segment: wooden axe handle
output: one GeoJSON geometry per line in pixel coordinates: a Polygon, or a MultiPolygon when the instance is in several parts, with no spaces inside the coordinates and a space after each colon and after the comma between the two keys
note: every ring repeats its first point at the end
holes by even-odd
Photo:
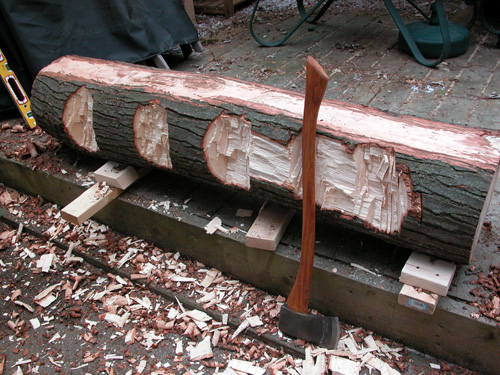
{"type": "Polygon", "coordinates": [[[302,172],[303,194],[303,211],[301,255],[299,269],[296,280],[287,300],[287,305],[291,310],[302,313],[307,313],[308,307],[312,276],[315,244],[315,166],[316,144],[316,127],[318,114],[322,100],[328,84],[328,76],[318,62],[308,55],[306,67],[306,87],[302,134],[302,172]]]}

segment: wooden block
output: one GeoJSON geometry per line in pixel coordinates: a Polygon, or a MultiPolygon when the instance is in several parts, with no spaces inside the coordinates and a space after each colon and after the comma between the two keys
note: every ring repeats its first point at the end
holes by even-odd
{"type": "Polygon", "coordinates": [[[266,202],[262,207],[256,219],[247,234],[245,240],[247,246],[271,251],[275,251],[287,227],[295,212],[295,210],[272,203],[266,202]]]}
{"type": "Polygon", "coordinates": [[[61,214],[62,218],[74,224],[78,225],[84,222],[104,207],[123,192],[124,190],[119,188],[107,185],[106,183],[100,182],[88,189],[72,202],[62,209],[61,214]]]}
{"type": "Polygon", "coordinates": [[[440,297],[438,294],[433,293],[426,291],[422,289],[418,290],[414,287],[410,285],[404,284],[399,294],[398,299],[399,304],[425,313],[431,315],[433,314],[439,301],[440,297]]]}
{"type": "Polygon", "coordinates": [[[94,172],[94,176],[97,182],[105,182],[110,185],[125,190],[136,181],[147,173],[151,168],[142,168],[138,170],[131,166],[111,161],[109,161],[100,168],[94,172]]]}
{"type": "Polygon", "coordinates": [[[442,296],[446,296],[454,275],[456,268],[455,264],[428,256],[417,252],[413,252],[403,268],[400,279],[400,282],[424,289],[442,296]]]}

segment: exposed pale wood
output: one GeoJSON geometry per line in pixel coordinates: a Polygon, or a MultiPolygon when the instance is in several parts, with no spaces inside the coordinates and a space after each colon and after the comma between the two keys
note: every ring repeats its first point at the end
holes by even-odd
{"type": "Polygon", "coordinates": [[[113,161],[109,161],[100,168],[94,172],[94,178],[99,182],[105,182],[110,185],[125,190],[132,184],[149,171],[149,168],[143,168],[137,169],[133,166],[121,164],[113,161]]]}
{"type": "MultiPolygon", "coordinates": [[[[232,79],[173,71],[161,71],[140,66],[75,57],[65,57],[42,69],[34,84],[32,105],[38,124],[46,131],[73,146],[79,146],[95,156],[138,166],[149,165],[179,173],[201,181],[239,187],[262,198],[297,208],[301,197],[300,129],[304,96],[295,93],[232,79]],[[165,134],[148,145],[149,135],[136,143],[138,131],[152,135],[165,134]],[[245,137],[239,142],[230,129],[240,131],[245,137]],[[77,143],[80,133],[84,135],[85,142],[77,143]],[[70,113],[82,114],[71,118],[70,113]]],[[[473,255],[497,175],[500,143],[499,133],[393,115],[369,108],[326,100],[320,110],[317,139],[317,203],[322,216],[345,226],[382,238],[395,244],[458,262],[467,263],[473,255]]]]}
{"type": "Polygon", "coordinates": [[[61,210],[61,217],[70,222],[77,225],[81,224],[87,220],[103,208],[110,202],[121,194],[124,190],[119,188],[110,186],[102,183],[96,183],[77,198],[61,210]]]}
{"type": "Polygon", "coordinates": [[[262,207],[257,217],[253,223],[245,237],[245,243],[247,246],[266,250],[275,251],[283,235],[295,212],[295,210],[274,203],[266,202],[262,207]]]}
{"type": "Polygon", "coordinates": [[[435,312],[437,305],[439,303],[440,295],[426,291],[422,289],[418,290],[418,289],[410,285],[404,284],[398,296],[398,303],[403,306],[431,315],[435,312]]]}
{"type": "Polygon", "coordinates": [[[400,282],[413,286],[425,289],[431,292],[439,295],[446,296],[454,276],[456,268],[456,265],[450,262],[434,258],[417,252],[413,252],[403,268],[400,278],[400,282]]]}
{"type": "Polygon", "coordinates": [[[334,374],[341,374],[358,375],[361,369],[360,363],[353,361],[349,359],[336,356],[332,355],[329,360],[329,364],[328,369],[334,374]]]}

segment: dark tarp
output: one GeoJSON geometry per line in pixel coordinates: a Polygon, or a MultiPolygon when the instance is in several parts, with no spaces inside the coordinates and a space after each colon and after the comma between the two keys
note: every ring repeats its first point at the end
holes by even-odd
{"type": "MultiPolygon", "coordinates": [[[[0,46],[20,81],[27,81],[25,89],[29,93],[32,82],[39,70],[61,56],[70,54],[129,62],[137,62],[162,53],[177,46],[198,41],[198,35],[180,0],[86,0],[82,1],[60,0],[0,0],[0,24],[1,29],[0,46]],[[19,57],[24,61],[15,61],[19,57]],[[16,71],[16,67],[22,71],[16,71]]],[[[7,94],[3,86],[0,92],[7,94]]]]}

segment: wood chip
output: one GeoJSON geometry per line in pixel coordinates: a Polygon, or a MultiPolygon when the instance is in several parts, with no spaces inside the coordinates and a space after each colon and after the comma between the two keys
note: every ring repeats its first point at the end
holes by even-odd
{"type": "Polygon", "coordinates": [[[331,355],[330,357],[328,369],[335,374],[346,375],[357,375],[360,373],[361,367],[360,363],[358,363],[349,359],[331,355]]]}
{"type": "Polygon", "coordinates": [[[17,301],[13,302],[17,305],[24,307],[25,309],[32,313],[35,312],[35,309],[31,306],[23,302],[19,301],[17,301]]]}
{"type": "Polygon", "coordinates": [[[61,281],[60,283],[55,284],[47,288],[34,297],[34,300],[37,301],[41,300],[50,294],[57,288],[62,285],[61,281]]]}
{"type": "Polygon", "coordinates": [[[40,327],[41,325],[38,319],[39,318],[34,318],[29,321],[33,329],[36,329],[40,327]]]}
{"type": "Polygon", "coordinates": [[[199,361],[205,359],[214,357],[213,356],[213,354],[211,346],[211,340],[209,336],[206,336],[200,343],[192,349],[191,350],[189,356],[191,361],[199,361]]]}
{"type": "Polygon", "coordinates": [[[247,317],[246,319],[251,327],[256,327],[261,326],[264,324],[258,316],[247,317]]]}
{"type": "Polygon", "coordinates": [[[180,340],[179,340],[176,342],[175,353],[178,357],[179,356],[183,355],[183,342],[180,340]]]}
{"type": "Polygon", "coordinates": [[[246,373],[252,375],[263,375],[266,371],[266,369],[255,366],[250,362],[242,360],[234,359],[232,359],[228,364],[228,368],[230,368],[236,371],[238,371],[246,373]]]}
{"type": "Polygon", "coordinates": [[[50,294],[37,301],[36,302],[36,303],[44,308],[46,308],[52,304],[57,298],[55,295],[51,294],[50,294]]]}
{"type": "Polygon", "coordinates": [[[181,316],[187,316],[191,318],[196,321],[206,322],[212,320],[212,319],[209,315],[202,311],[198,310],[189,310],[191,311],[187,311],[181,316]]]}
{"type": "Polygon", "coordinates": [[[380,371],[381,375],[401,375],[398,371],[392,368],[386,363],[381,360],[370,353],[367,353],[362,359],[362,363],[365,363],[373,367],[379,371],[380,371]]]}
{"type": "Polygon", "coordinates": [[[195,278],[190,277],[186,277],[174,274],[174,275],[171,276],[170,279],[171,280],[175,282],[194,282],[198,280],[195,278]]]}
{"type": "Polygon", "coordinates": [[[130,345],[134,343],[136,339],[137,334],[137,330],[134,326],[134,328],[130,329],[125,336],[125,343],[126,345],[130,345]]]}
{"type": "Polygon", "coordinates": [[[51,253],[47,254],[43,254],[40,258],[37,263],[37,268],[39,268],[45,273],[49,272],[53,264],[55,259],[55,255],[51,253]]]}
{"type": "Polygon", "coordinates": [[[229,230],[223,227],[221,219],[219,217],[215,217],[206,225],[204,229],[205,229],[207,234],[212,234],[216,232],[218,230],[224,233],[229,233],[229,230]]]}
{"type": "Polygon", "coordinates": [[[244,320],[238,327],[236,330],[233,334],[231,338],[231,340],[233,340],[242,332],[250,326],[250,323],[246,320],[244,320]]]}

